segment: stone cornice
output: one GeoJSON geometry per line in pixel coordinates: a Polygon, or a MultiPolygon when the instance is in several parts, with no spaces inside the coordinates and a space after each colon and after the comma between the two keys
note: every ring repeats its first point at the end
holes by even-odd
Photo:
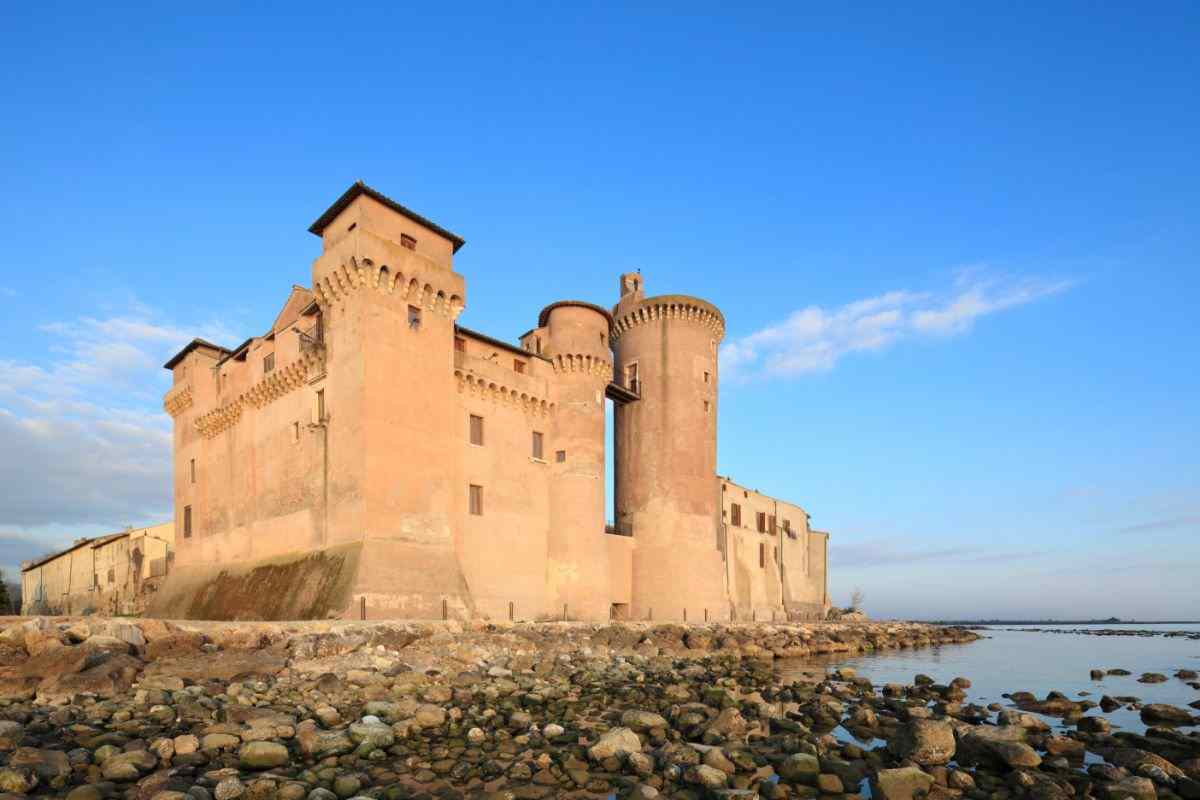
{"type": "Polygon", "coordinates": [[[192,388],[190,382],[182,385],[174,387],[168,391],[164,398],[163,405],[164,410],[173,418],[177,416],[194,404],[192,388]]]}
{"type": "Polygon", "coordinates": [[[508,404],[520,409],[525,413],[543,416],[547,416],[555,413],[556,405],[546,400],[495,382],[465,370],[455,369],[454,374],[459,394],[467,393],[492,402],[508,404]]]}
{"type": "Polygon", "coordinates": [[[376,265],[371,259],[350,257],[347,262],[336,267],[314,286],[314,293],[319,305],[326,306],[343,302],[352,294],[360,289],[367,288],[386,294],[395,295],[406,302],[456,320],[465,307],[463,298],[455,293],[448,294],[424,279],[404,274],[385,265],[376,265]]]}
{"type": "Polygon", "coordinates": [[[669,296],[647,298],[635,307],[615,317],[611,340],[616,341],[627,331],[637,326],[663,319],[670,321],[678,320],[698,324],[710,330],[714,338],[719,341],[723,338],[725,330],[724,318],[715,307],[705,301],[680,295],[667,295],[669,296]]]}
{"type": "Polygon", "coordinates": [[[594,356],[582,354],[558,354],[550,357],[555,373],[587,373],[607,383],[613,379],[613,366],[611,362],[594,356]]]}
{"type": "Polygon", "coordinates": [[[197,432],[205,438],[213,438],[239,421],[243,410],[247,406],[257,409],[265,406],[282,396],[305,385],[310,374],[319,371],[323,366],[323,351],[315,350],[288,364],[273,371],[234,399],[198,417],[194,422],[197,432]]]}

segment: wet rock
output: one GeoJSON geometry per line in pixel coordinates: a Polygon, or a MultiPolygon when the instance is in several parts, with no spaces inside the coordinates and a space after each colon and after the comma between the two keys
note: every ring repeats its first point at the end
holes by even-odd
{"type": "Polygon", "coordinates": [[[626,756],[631,753],[640,752],[642,748],[640,740],[634,731],[625,727],[619,727],[607,732],[593,745],[588,749],[588,754],[591,759],[598,762],[609,758],[626,756]]]}
{"type": "Polygon", "coordinates": [[[655,728],[668,728],[667,719],[656,713],[637,709],[631,709],[624,712],[621,717],[621,725],[640,732],[655,728]]]}
{"type": "Polygon", "coordinates": [[[0,720],[0,751],[10,751],[18,747],[21,743],[24,737],[24,726],[17,722],[10,720],[0,720]]]}
{"type": "Polygon", "coordinates": [[[722,770],[702,764],[690,767],[683,775],[687,782],[705,787],[710,790],[717,789],[725,786],[728,780],[727,774],[722,770]]]}
{"type": "Polygon", "coordinates": [[[1168,680],[1167,676],[1160,673],[1147,672],[1142,674],[1138,679],[1138,682],[1147,684],[1158,683],[1162,683],[1168,680]]]}
{"type": "Polygon", "coordinates": [[[879,800],[912,800],[916,797],[929,791],[934,782],[933,777],[916,767],[905,767],[901,768],[880,770],[872,777],[871,784],[873,796],[879,800]]]}
{"type": "Polygon", "coordinates": [[[1153,782],[1145,778],[1132,776],[1101,787],[1101,797],[1105,800],[1156,800],[1157,794],[1153,782]]]}
{"type": "Polygon", "coordinates": [[[956,748],[956,741],[953,728],[948,722],[916,719],[906,723],[888,743],[888,749],[900,759],[908,759],[922,766],[946,764],[953,758],[956,748]]]}
{"type": "Polygon", "coordinates": [[[283,745],[275,742],[265,741],[252,741],[242,746],[239,755],[239,764],[246,769],[269,769],[287,764],[289,760],[289,754],[287,748],[283,745]]]}
{"type": "Polygon", "coordinates": [[[1174,725],[1189,725],[1193,723],[1193,715],[1186,710],[1166,704],[1148,704],[1142,707],[1140,714],[1142,721],[1148,724],[1163,723],[1174,725]]]}
{"type": "Polygon", "coordinates": [[[822,770],[817,756],[806,753],[793,753],[775,767],[781,779],[793,783],[806,784],[810,785],[814,783],[822,770]]]}

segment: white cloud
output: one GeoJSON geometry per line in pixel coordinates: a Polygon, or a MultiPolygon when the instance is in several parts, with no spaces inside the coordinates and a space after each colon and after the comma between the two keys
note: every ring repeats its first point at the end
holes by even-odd
{"type": "Polygon", "coordinates": [[[161,399],[170,379],[162,364],[195,335],[224,343],[238,340],[222,325],[213,322],[193,328],[162,322],[148,309],[133,301],[124,313],[105,318],[87,317],[44,325],[38,329],[48,337],[46,359],[0,359],[0,370],[7,378],[0,386],[0,442],[4,442],[4,458],[0,460],[0,530],[0,549],[23,553],[57,547],[77,536],[170,518],[171,508],[171,421],[161,409],[161,399]]]}
{"type": "Polygon", "coordinates": [[[830,309],[812,306],[795,311],[782,322],[724,343],[721,350],[721,365],[724,375],[737,379],[758,375],[791,376],[831,369],[840,359],[849,354],[883,350],[903,339],[920,336],[953,336],[969,331],[976,319],[1062,292],[1074,285],[1073,280],[1013,279],[990,277],[977,269],[960,272],[951,290],[939,293],[897,290],[830,309]]]}

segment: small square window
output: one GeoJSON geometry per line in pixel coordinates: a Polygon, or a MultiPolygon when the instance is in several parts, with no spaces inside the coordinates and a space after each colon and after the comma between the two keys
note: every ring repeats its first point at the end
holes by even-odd
{"type": "Polygon", "coordinates": [[[482,417],[474,415],[470,415],[469,422],[469,440],[472,445],[482,446],[484,444],[483,421],[482,417]]]}
{"type": "Polygon", "coordinates": [[[422,311],[419,307],[410,305],[408,308],[408,326],[413,330],[419,330],[421,326],[422,311]]]}
{"type": "Polygon", "coordinates": [[[541,460],[543,457],[543,434],[536,431],[532,433],[532,457],[541,460]]]}
{"type": "Polygon", "coordinates": [[[556,462],[561,463],[566,461],[566,450],[557,450],[556,453],[556,462]]]}
{"type": "Polygon", "coordinates": [[[406,234],[401,234],[400,245],[406,249],[415,250],[416,242],[415,238],[406,234]]]}
{"type": "Polygon", "coordinates": [[[469,510],[471,515],[483,515],[483,487],[476,485],[469,485],[469,510]]]}
{"type": "Polygon", "coordinates": [[[525,370],[525,363],[519,359],[514,359],[514,363],[513,367],[515,372],[519,374],[524,374],[525,370]]]}
{"type": "Polygon", "coordinates": [[[264,374],[272,372],[275,366],[275,353],[270,353],[263,359],[263,370],[264,374]]]}

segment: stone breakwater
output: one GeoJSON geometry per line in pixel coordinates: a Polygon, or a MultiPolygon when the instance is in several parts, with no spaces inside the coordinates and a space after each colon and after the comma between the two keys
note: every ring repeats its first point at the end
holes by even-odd
{"type": "MultiPolygon", "coordinates": [[[[853,793],[862,778],[877,779],[887,799],[901,797],[889,770],[898,760],[839,742],[822,728],[853,706],[858,720],[878,702],[861,681],[779,685],[773,659],[968,642],[978,637],[962,629],[894,623],[752,625],[552,624],[479,625],[403,623],[206,623],[38,618],[0,622],[0,794],[64,796],[77,800],[305,800],[433,798],[656,797],[766,796],[784,798],[853,793]]],[[[933,689],[885,702],[924,707],[933,689]]],[[[888,725],[893,713],[879,705],[873,722],[888,725]]]]}

